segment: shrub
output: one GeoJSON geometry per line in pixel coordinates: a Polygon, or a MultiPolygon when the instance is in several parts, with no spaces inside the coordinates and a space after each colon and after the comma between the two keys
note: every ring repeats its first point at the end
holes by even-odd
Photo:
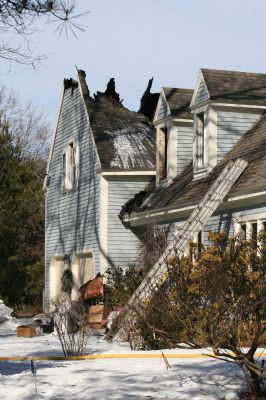
{"type": "Polygon", "coordinates": [[[65,356],[71,356],[82,355],[85,349],[90,331],[87,322],[85,309],[82,302],[74,302],[66,295],[61,295],[52,305],[52,315],[54,322],[54,326],[62,347],[63,352],[65,356]]]}
{"type": "Polygon", "coordinates": [[[266,373],[264,367],[256,361],[255,353],[263,341],[266,329],[266,237],[262,233],[258,239],[258,246],[254,246],[254,240],[244,240],[239,237],[230,238],[223,232],[219,234],[210,234],[209,239],[213,244],[203,250],[193,261],[186,257],[175,257],[168,266],[168,279],[157,291],[149,303],[141,306],[141,312],[137,312],[137,321],[135,325],[142,339],[143,347],[148,348],[159,348],[166,345],[176,346],[180,342],[199,347],[210,346],[215,356],[227,360],[237,363],[245,373],[253,393],[259,394],[261,390],[260,383],[266,373]],[[248,347],[245,351],[242,347],[243,343],[248,347]]]}

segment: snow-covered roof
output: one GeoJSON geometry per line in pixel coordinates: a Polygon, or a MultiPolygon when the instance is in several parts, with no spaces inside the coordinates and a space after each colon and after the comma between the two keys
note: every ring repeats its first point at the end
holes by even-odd
{"type": "Polygon", "coordinates": [[[156,140],[154,128],[152,126],[150,120],[140,113],[131,111],[126,108],[119,102],[112,97],[100,92],[93,99],[89,94],[85,79],[85,73],[79,73],[79,78],[84,98],[87,108],[90,122],[102,169],[107,170],[155,170],[156,148],[156,140]]]}

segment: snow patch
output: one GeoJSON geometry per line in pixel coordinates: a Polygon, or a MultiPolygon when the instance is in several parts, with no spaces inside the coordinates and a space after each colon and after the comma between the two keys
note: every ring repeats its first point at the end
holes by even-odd
{"type": "Polygon", "coordinates": [[[5,335],[10,333],[14,333],[17,327],[17,324],[11,316],[11,314],[13,310],[4,304],[4,303],[0,298],[0,335],[5,335]]]}
{"type": "Polygon", "coordinates": [[[138,123],[132,126],[124,128],[113,132],[111,131],[105,131],[105,134],[109,135],[112,139],[113,144],[115,149],[115,154],[113,159],[110,164],[112,168],[119,168],[128,169],[136,167],[145,168],[154,168],[153,162],[150,158],[149,150],[152,145],[151,131],[150,127],[141,123],[138,123]]]}

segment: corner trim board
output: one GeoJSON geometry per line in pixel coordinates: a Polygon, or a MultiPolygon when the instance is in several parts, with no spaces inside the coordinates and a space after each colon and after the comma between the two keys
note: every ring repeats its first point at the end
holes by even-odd
{"type": "Polygon", "coordinates": [[[102,176],[100,176],[100,230],[99,239],[100,237],[99,250],[100,254],[99,257],[100,273],[104,273],[108,266],[108,181],[102,176]]]}

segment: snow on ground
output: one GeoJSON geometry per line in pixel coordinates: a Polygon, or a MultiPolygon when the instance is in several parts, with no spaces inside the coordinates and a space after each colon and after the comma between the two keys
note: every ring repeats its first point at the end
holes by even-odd
{"type": "MultiPolygon", "coordinates": [[[[201,400],[215,400],[224,398],[228,400],[238,399],[237,392],[245,384],[244,379],[237,367],[217,360],[206,358],[168,358],[171,368],[167,370],[163,358],[140,358],[134,359],[118,358],[116,359],[104,359],[72,361],[36,361],[38,399],[61,400],[82,400],[95,399],[100,400],[175,399],[186,400],[190,399],[201,400]]],[[[30,361],[0,361],[0,400],[35,400],[34,378],[30,370],[30,361]]],[[[32,356],[63,355],[58,340],[53,334],[31,338],[25,338],[17,337],[14,332],[0,336],[0,356],[32,356]]],[[[117,353],[131,354],[144,352],[132,352],[126,344],[109,343],[105,341],[103,336],[92,336],[89,340],[86,353],[96,354],[117,353]]],[[[165,354],[174,353],[201,353],[201,350],[165,350],[165,354]]],[[[144,354],[154,353],[162,353],[159,351],[151,351],[144,354]]]]}
{"type": "MultiPolygon", "coordinates": [[[[160,354],[158,358],[135,358],[90,359],[75,361],[36,361],[37,369],[36,381],[38,394],[36,399],[34,379],[30,369],[30,361],[0,361],[0,400],[47,400],[109,400],[173,399],[186,400],[190,399],[201,400],[238,400],[237,392],[246,385],[244,379],[238,368],[231,364],[209,358],[167,358],[171,368],[167,370],[160,351],[142,352],[130,351],[128,344],[109,343],[105,341],[103,336],[96,335],[89,337],[86,354],[93,354],[144,355],[160,354]]],[[[26,356],[31,357],[54,356],[63,356],[59,341],[53,334],[29,338],[17,337],[15,331],[17,326],[30,320],[17,320],[11,317],[11,311],[0,299],[0,357],[26,356]]],[[[173,349],[164,351],[165,354],[186,354],[199,355],[208,351],[206,350],[173,349]]]]}
{"type": "Polygon", "coordinates": [[[11,313],[13,310],[5,305],[3,301],[0,298],[0,335],[4,334],[8,334],[8,333],[13,331],[16,329],[17,325],[16,321],[11,317],[11,313]]]}

